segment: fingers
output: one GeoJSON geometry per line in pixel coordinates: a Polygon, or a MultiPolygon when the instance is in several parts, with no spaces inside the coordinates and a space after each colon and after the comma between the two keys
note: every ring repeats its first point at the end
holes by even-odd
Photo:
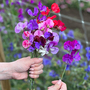
{"type": "Polygon", "coordinates": [[[38,67],[33,67],[31,66],[30,70],[35,71],[40,70],[44,67],[42,63],[41,65],[36,66],[38,67]]]}
{"type": "Polygon", "coordinates": [[[31,65],[36,64],[42,63],[43,62],[43,58],[32,58],[31,60],[30,58],[31,65]]]}
{"type": "Polygon", "coordinates": [[[32,78],[36,78],[34,79],[39,78],[39,75],[36,75],[30,74],[28,75],[32,78]]]}
{"type": "Polygon", "coordinates": [[[59,80],[56,84],[48,88],[48,90],[60,90],[60,89],[62,85],[61,80],[59,80]]]}
{"type": "Polygon", "coordinates": [[[56,84],[58,81],[59,80],[56,80],[52,81],[52,84],[56,84]]]}
{"type": "Polygon", "coordinates": [[[67,85],[63,82],[62,81],[62,85],[60,90],[67,90],[67,85]]]}
{"type": "Polygon", "coordinates": [[[41,73],[43,73],[43,69],[42,71],[43,67],[43,64],[39,63],[41,64],[36,64],[32,65],[30,69],[28,70],[30,70],[29,72],[30,74],[28,75],[32,78],[38,78],[41,73]]]}
{"type": "Polygon", "coordinates": [[[41,70],[37,71],[29,71],[29,73],[34,75],[38,75],[44,72],[42,71],[44,70],[41,70]]]}

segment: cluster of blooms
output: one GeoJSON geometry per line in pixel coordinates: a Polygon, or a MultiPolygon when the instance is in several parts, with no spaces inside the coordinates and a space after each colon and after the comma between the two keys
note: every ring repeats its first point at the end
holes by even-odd
{"type": "Polygon", "coordinates": [[[77,40],[73,40],[75,41],[66,41],[64,44],[64,49],[70,52],[70,54],[65,54],[63,57],[63,61],[67,63],[68,64],[70,64],[74,61],[72,60],[79,61],[81,59],[81,55],[80,57],[79,52],[76,51],[80,49],[80,45],[77,40]]]}
{"type": "Polygon", "coordinates": [[[25,39],[22,44],[22,46],[28,50],[29,52],[33,52],[35,50],[39,52],[39,54],[40,52],[42,56],[49,53],[50,50],[52,54],[56,54],[59,50],[59,48],[58,47],[54,47],[58,44],[59,40],[59,36],[55,31],[54,33],[52,29],[54,28],[58,30],[58,29],[62,31],[66,30],[66,26],[65,25],[62,21],[58,20],[52,20],[57,17],[55,16],[57,15],[55,15],[51,17],[49,17],[49,13],[52,11],[56,13],[59,13],[60,11],[59,6],[55,3],[52,4],[51,9],[47,8],[49,7],[43,6],[41,2],[38,3],[38,8],[34,7],[34,11],[33,13],[31,9],[26,10],[28,11],[27,12],[31,17],[35,17],[33,16],[37,17],[35,19],[31,19],[28,23],[27,21],[23,23],[21,22],[18,23],[15,28],[15,32],[18,33],[22,31],[23,31],[22,37],[24,38],[22,39],[25,39]]]}

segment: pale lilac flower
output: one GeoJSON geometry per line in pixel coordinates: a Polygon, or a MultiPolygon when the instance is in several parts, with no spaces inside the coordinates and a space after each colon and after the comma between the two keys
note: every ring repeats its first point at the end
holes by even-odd
{"type": "Polygon", "coordinates": [[[43,32],[41,30],[37,30],[36,32],[35,30],[34,36],[40,36],[38,37],[43,36],[43,32]]]}
{"type": "Polygon", "coordinates": [[[90,12],[90,8],[87,8],[86,11],[89,12],[90,12]]]}
{"type": "Polygon", "coordinates": [[[66,3],[71,4],[72,4],[72,1],[70,0],[66,0],[66,3]]]}
{"type": "Polygon", "coordinates": [[[23,24],[24,23],[20,22],[16,25],[15,29],[15,33],[19,33],[24,29],[23,24]]]}
{"type": "Polygon", "coordinates": [[[67,8],[67,5],[66,4],[62,4],[60,7],[63,9],[67,8]]]}
{"type": "Polygon", "coordinates": [[[82,1],[80,4],[80,7],[84,7],[84,3],[82,1]]]}

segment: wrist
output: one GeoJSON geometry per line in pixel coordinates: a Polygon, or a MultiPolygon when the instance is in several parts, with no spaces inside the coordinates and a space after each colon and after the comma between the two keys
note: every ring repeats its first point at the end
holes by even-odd
{"type": "Polygon", "coordinates": [[[12,63],[6,63],[2,62],[4,63],[0,63],[0,68],[1,66],[0,71],[0,80],[12,79],[12,63]]]}

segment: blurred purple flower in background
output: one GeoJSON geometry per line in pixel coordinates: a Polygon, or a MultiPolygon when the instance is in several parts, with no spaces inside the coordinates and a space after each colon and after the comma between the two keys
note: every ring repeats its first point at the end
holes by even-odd
{"type": "Polygon", "coordinates": [[[67,34],[68,37],[73,38],[74,38],[74,31],[73,30],[69,30],[69,32],[67,34]]]}
{"type": "Polygon", "coordinates": [[[87,62],[85,61],[81,63],[80,66],[83,67],[87,66],[87,62]]]}
{"type": "Polygon", "coordinates": [[[84,80],[88,80],[89,76],[86,72],[85,78],[84,76],[84,80]]]}
{"type": "Polygon", "coordinates": [[[70,69],[70,65],[67,65],[66,67],[66,71],[69,71],[70,69]]]}
{"type": "Polygon", "coordinates": [[[90,72],[90,65],[88,65],[88,66],[85,70],[86,72],[90,72]]]}
{"type": "Polygon", "coordinates": [[[49,73],[49,77],[50,76],[54,78],[60,76],[53,70],[52,69],[49,73]]]}
{"type": "Polygon", "coordinates": [[[67,36],[64,31],[62,33],[60,30],[59,34],[60,40],[62,37],[63,40],[67,40],[67,36]]]}
{"type": "Polygon", "coordinates": [[[51,64],[52,64],[50,59],[46,58],[43,58],[43,63],[46,67],[47,65],[51,66],[51,64]]]}
{"type": "Polygon", "coordinates": [[[4,0],[6,1],[6,5],[9,5],[9,0],[4,0]]]}
{"type": "Polygon", "coordinates": [[[42,5],[41,1],[39,1],[38,6],[39,10],[42,11],[46,11],[47,9],[47,7],[42,5]]]}
{"type": "Polygon", "coordinates": [[[3,18],[0,14],[0,22],[3,22],[3,18]]]}
{"type": "Polygon", "coordinates": [[[30,16],[37,16],[38,12],[39,12],[38,9],[39,8],[34,7],[34,14],[31,9],[28,9],[27,12],[30,16]]]}
{"type": "Polygon", "coordinates": [[[58,60],[56,61],[59,66],[63,65],[62,64],[61,60],[58,60]]]}

